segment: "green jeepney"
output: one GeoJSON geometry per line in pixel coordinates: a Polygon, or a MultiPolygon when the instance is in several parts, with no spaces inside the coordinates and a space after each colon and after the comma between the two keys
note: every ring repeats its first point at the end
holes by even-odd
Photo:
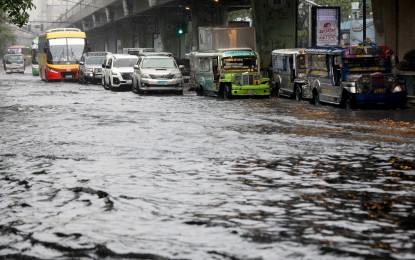
{"type": "Polygon", "coordinates": [[[258,54],[250,48],[231,48],[227,49],[221,49],[209,51],[194,52],[190,54],[190,58],[193,82],[197,95],[215,95],[227,99],[235,97],[269,97],[271,91],[269,83],[270,79],[261,77],[258,54]]]}

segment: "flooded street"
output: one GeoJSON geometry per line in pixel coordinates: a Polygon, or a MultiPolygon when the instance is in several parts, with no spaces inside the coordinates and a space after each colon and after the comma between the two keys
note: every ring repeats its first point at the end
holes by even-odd
{"type": "Polygon", "coordinates": [[[330,106],[314,106],[305,101],[301,102],[285,99],[259,99],[225,100],[198,96],[193,92],[185,92],[185,96],[167,95],[138,95],[131,92],[111,92],[98,85],[58,82],[47,83],[31,75],[27,69],[26,74],[0,75],[0,258],[11,259],[22,257],[29,259],[325,259],[415,259],[415,107],[399,110],[374,109],[349,111],[330,106]]]}

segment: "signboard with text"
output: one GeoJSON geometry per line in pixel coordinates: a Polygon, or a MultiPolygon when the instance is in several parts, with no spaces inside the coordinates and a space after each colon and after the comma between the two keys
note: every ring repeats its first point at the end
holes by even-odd
{"type": "Polygon", "coordinates": [[[319,7],[313,6],[312,11],[312,17],[313,45],[319,46],[332,45],[340,45],[340,7],[319,7]]]}

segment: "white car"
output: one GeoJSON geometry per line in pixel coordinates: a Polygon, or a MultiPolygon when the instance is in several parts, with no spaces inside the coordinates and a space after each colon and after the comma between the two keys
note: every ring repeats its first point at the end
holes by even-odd
{"type": "Polygon", "coordinates": [[[138,57],[134,55],[124,54],[111,54],[106,60],[102,66],[103,70],[102,81],[103,88],[113,90],[124,88],[130,89],[132,85],[132,75],[134,70],[133,66],[137,63],[138,57]]]}

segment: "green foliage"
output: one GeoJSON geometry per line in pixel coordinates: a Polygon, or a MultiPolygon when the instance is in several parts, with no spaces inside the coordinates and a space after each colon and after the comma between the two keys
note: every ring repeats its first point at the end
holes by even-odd
{"type": "Polygon", "coordinates": [[[349,16],[351,12],[351,2],[353,1],[347,0],[315,0],[315,3],[325,6],[339,6],[341,14],[340,14],[342,22],[343,21],[349,20],[349,16]]]}
{"type": "Polygon", "coordinates": [[[6,52],[7,48],[15,42],[16,38],[12,31],[10,27],[6,25],[1,21],[0,22],[0,59],[2,59],[2,58],[6,52]]]}
{"type": "Polygon", "coordinates": [[[403,60],[404,61],[399,62],[397,66],[399,70],[406,71],[415,71],[415,49],[409,51],[404,55],[403,60]]]}
{"type": "Polygon", "coordinates": [[[5,19],[10,23],[17,25],[21,27],[27,23],[29,19],[29,15],[26,10],[31,10],[36,7],[32,4],[32,0],[0,0],[0,10],[4,15],[5,13],[5,19]]]}
{"type": "Polygon", "coordinates": [[[235,11],[229,13],[228,16],[228,20],[230,21],[234,21],[240,19],[251,18],[252,20],[252,16],[251,9],[243,9],[235,11]]]}

